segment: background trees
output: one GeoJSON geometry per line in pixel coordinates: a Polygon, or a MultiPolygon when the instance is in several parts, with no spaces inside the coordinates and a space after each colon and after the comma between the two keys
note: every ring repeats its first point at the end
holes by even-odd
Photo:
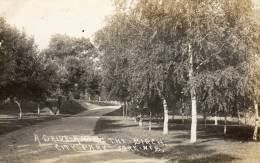
{"type": "Polygon", "coordinates": [[[18,117],[22,118],[22,107],[21,103],[24,101],[32,100],[39,103],[48,99],[46,98],[58,98],[58,96],[65,95],[69,96],[73,94],[75,98],[80,98],[80,93],[85,94],[86,91],[91,98],[99,95],[101,87],[100,84],[101,80],[99,67],[98,52],[88,38],[75,38],[60,34],[54,35],[50,41],[48,48],[41,51],[38,50],[33,38],[26,35],[25,32],[21,32],[15,28],[7,24],[2,17],[0,20],[0,64],[0,96],[1,100],[9,98],[17,104],[20,113],[18,117]]]}
{"type": "Polygon", "coordinates": [[[99,83],[100,81],[99,73],[97,69],[98,68],[97,64],[98,60],[96,59],[98,54],[95,48],[92,44],[89,39],[83,38],[78,38],[70,37],[66,35],[56,34],[50,39],[49,47],[42,52],[44,56],[53,62],[57,64],[60,74],[60,78],[62,78],[59,83],[59,87],[65,95],[69,96],[73,92],[75,97],[79,98],[80,92],[85,94],[85,90],[92,96],[99,95],[100,93],[99,83]]]}

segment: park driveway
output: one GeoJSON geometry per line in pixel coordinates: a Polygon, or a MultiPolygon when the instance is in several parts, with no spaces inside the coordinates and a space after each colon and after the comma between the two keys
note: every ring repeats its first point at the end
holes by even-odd
{"type": "Polygon", "coordinates": [[[104,147],[108,144],[95,134],[96,130],[95,129],[97,121],[104,115],[110,112],[112,112],[120,108],[120,106],[98,106],[93,104],[85,103],[82,105],[89,109],[87,109],[79,114],[71,116],[64,117],[60,119],[39,123],[35,125],[26,127],[1,136],[0,139],[0,162],[22,162],[39,163],[43,162],[58,163],[68,163],[72,162],[75,163],[79,162],[98,163],[118,163],[125,162],[129,163],[140,162],[163,162],[163,160],[150,159],[133,153],[128,151],[121,151],[112,147],[106,148],[104,147]],[[83,141],[84,145],[83,148],[80,146],[83,141]]]}

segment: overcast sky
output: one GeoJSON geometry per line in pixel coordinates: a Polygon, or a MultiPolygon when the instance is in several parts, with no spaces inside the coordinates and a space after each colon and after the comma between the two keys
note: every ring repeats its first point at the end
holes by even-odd
{"type": "Polygon", "coordinates": [[[260,0],[253,0],[253,1],[257,6],[259,9],[260,5],[260,0]]]}
{"type": "Polygon", "coordinates": [[[72,36],[81,36],[90,37],[94,34],[97,29],[101,28],[104,23],[105,16],[112,14],[113,8],[111,0],[0,0],[0,16],[4,16],[9,24],[11,24],[17,27],[22,30],[23,29],[30,35],[34,36],[37,43],[41,49],[47,47],[50,36],[56,33],[65,33],[72,36]],[[84,29],[84,32],[81,31],[84,29]]]}
{"type": "MultiPolygon", "coordinates": [[[[112,14],[113,10],[112,4],[111,0],[0,0],[0,16],[4,16],[7,20],[8,23],[14,25],[20,29],[24,29],[29,35],[33,35],[40,49],[47,47],[49,40],[52,34],[59,33],[65,33],[72,36],[81,36],[90,37],[104,24],[104,20],[106,16],[112,14]],[[82,32],[83,28],[85,32],[82,32]]],[[[260,6],[260,0],[252,0],[259,6],[260,6]]]]}

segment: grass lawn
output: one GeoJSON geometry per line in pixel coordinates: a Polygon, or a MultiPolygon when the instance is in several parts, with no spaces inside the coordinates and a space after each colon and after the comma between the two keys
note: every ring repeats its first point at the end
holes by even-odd
{"type": "Polygon", "coordinates": [[[18,108],[16,104],[8,103],[10,104],[0,105],[0,135],[5,134],[18,129],[29,126],[34,125],[38,123],[53,120],[58,119],[64,116],[67,116],[79,113],[85,110],[86,110],[86,106],[83,106],[82,102],[74,101],[66,101],[62,104],[61,109],[61,114],[57,116],[58,115],[51,115],[50,113],[43,104],[42,102],[40,105],[41,110],[41,114],[39,117],[37,114],[37,103],[29,101],[30,102],[22,103],[23,117],[20,121],[18,118],[18,108]]]}
{"type": "Polygon", "coordinates": [[[162,123],[160,122],[153,123],[152,131],[148,132],[148,123],[144,121],[143,127],[139,127],[138,124],[129,118],[124,118],[117,116],[112,116],[110,115],[101,117],[99,121],[96,123],[95,134],[105,138],[108,143],[113,144],[107,139],[114,138],[123,139],[127,140],[133,138],[143,139],[148,138],[157,140],[162,139],[165,145],[162,146],[165,152],[157,152],[146,150],[135,151],[135,153],[149,158],[153,157],[156,158],[166,159],[170,162],[179,162],[183,163],[196,162],[200,162],[204,163],[211,162],[260,162],[260,142],[255,142],[251,141],[253,130],[251,127],[243,126],[229,125],[227,129],[227,135],[223,135],[223,125],[215,126],[211,124],[206,126],[202,125],[198,125],[198,142],[194,144],[189,144],[189,134],[190,124],[182,124],[178,122],[171,121],[169,125],[169,135],[162,135],[162,123]]]}
{"type": "MultiPolygon", "coordinates": [[[[253,132],[253,128],[248,126],[239,126],[233,122],[229,122],[226,135],[223,134],[223,122],[219,120],[219,125],[215,126],[211,120],[206,127],[204,126],[203,122],[199,121],[198,130],[198,141],[194,144],[189,144],[189,138],[190,122],[186,120],[183,124],[181,120],[170,120],[169,127],[169,134],[165,135],[162,134],[162,120],[154,121],[152,125],[152,131],[148,131],[148,121],[143,122],[143,127],[139,127],[137,122],[135,122],[130,118],[124,118],[120,116],[121,111],[120,109],[103,116],[92,114],[96,111],[94,109],[91,114],[95,119],[98,117],[97,121],[90,122],[88,118],[83,116],[78,119],[75,117],[67,119],[70,126],[66,123],[62,126],[58,123],[55,127],[68,129],[71,128],[75,129],[76,134],[82,129],[86,129],[86,125],[93,124],[94,130],[92,135],[103,137],[107,142],[113,146],[131,146],[135,145],[138,149],[142,149],[145,143],[135,143],[132,141],[119,141],[122,140],[132,140],[134,139],[139,141],[147,139],[162,140],[164,144],[160,144],[160,148],[164,151],[155,152],[154,150],[137,150],[130,151],[134,154],[145,157],[149,159],[155,158],[163,160],[169,160],[169,162],[175,162],[186,163],[193,162],[197,163],[220,162],[256,162],[256,163],[260,162],[260,142],[255,142],[251,141],[253,132]],[[111,143],[111,138],[117,140],[121,143],[111,143]]],[[[11,131],[40,122],[58,118],[60,118],[55,116],[45,115],[38,117],[29,112],[25,112],[25,117],[21,120],[17,120],[17,111],[14,115],[5,116],[0,114],[0,136],[11,131]]],[[[75,114],[81,112],[83,109],[86,110],[86,104],[74,101],[63,105],[65,113],[75,114]]],[[[95,108],[96,106],[89,105],[87,109],[95,108]]],[[[97,112],[101,110],[96,110],[97,112]]]]}

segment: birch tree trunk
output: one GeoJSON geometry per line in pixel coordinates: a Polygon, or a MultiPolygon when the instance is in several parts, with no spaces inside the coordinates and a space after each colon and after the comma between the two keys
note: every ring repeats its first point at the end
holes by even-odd
{"type": "Polygon", "coordinates": [[[152,125],[152,121],[151,123],[152,119],[152,115],[150,111],[150,113],[149,126],[149,131],[151,131],[152,125]]]}
{"type": "Polygon", "coordinates": [[[37,111],[37,115],[40,116],[40,105],[38,103],[38,105],[37,108],[38,106],[37,111]]]}
{"type": "Polygon", "coordinates": [[[184,125],[184,112],[180,113],[182,114],[182,122],[184,125]]]}
{"type": "Polygon", "coordinates": [[[143,125],[142,120],[142,116],[140,114],[139,123],[139,127],[142,127],[143,125]]]}
{"type": "Polygon", "coordinates": [[[56,113],[56,115],[59,115],[60,114],[60,110],[61,109],[57,108],[56,113]]]}
{"type": "Polygon", "coordinates": [[[125,103],[122,107],[123,111],[122,109],[122,116],[125,117],[125,103]]]}
{"type": "Polygon", "coordinates": [[[247,112],[245,112],[244,116],[245,120],[244,118],[245,122],[245,125],[247,125],[247,112]]]}
{"type": "Polygon", "coordinates": [[[255,126],[253,136],[253,140],[256,141],[257,141],[258,127],[258,117],[259,119],[258,112],[258,104],[255,99],[254,103],[255,113],[255,126]]]}
{"type": "MultiPolygon", "coordinates": [[[[192,118],[191,125],[191,130],[190,141],[191,143],[195,143],[197,140],[197,107],[196,92],[194,87],[193,85],[190,91],[191,97],[191,105],[192,103],[191,110],[191,120],[192,118]]],[[[189,76],[189,80],[192,80],[194,74],[193,73],[193,55],[191,51],[191,47],[190,43],[188,49],[190,60],[190,67],[189,76]]]]}
{"type": "Polygon", "coordinates": [[[17,105],[19,110],[19,114],[18,119],[22,119],[22,112],[21,103],[16,100],[14,101],[17,105]]]}
{"type": "MultiPolygon", "coordinates": [[[[135,121],[136,123],[138,119],[138,113],[137,113],[139,110],[139,106],[137,105],[134,113],[135,121]]],[[[139,124],[139,121],[138,122],[139,124]]]]}
{"type": "Polygon", "coordinates": [[[193,95],[191,99],[192,99],[192,115],[191,130],[191,134],[190,141],[191,143],[195,143],[197,140],[197,105],[196,96],[193,95]]]}
{"type": "Polygon", "coordinates": [[[129,103],[125,102],[125,115],[128,116],[128,104],[129,103]]]}
{"type": "Polygon", "coordinates": [[[240,127],[240,119],[241,121],[240,113],[239,109],[237,109],[238,120],[238,124],[240,127]]]}
{"type": "Polygon", "coordinates": [[[227,126],[227,116],[225,114],[224,125],[224,133],[226,136],[227,126]]]}
{"type": "Polygon", "coordinates": [[[164,119],[163,130],[163,134],[168,134],[168,122],[169,118],[168,113],[168,108],[167,103],[165,98],[162,98],[163,102],[164,114],[164,119]]]}
{"type": "Polygon", "coordinates": [[[215,114],[214,118],[215,124],[216,127],[218,124],[218,118],[216,114],[215,114]]]}
{"type": "Polygon", "coordinates": [[[203,116],[204,124],[204,128],[206,128],[207,118],[206,112],[204,110],[203,116]]]}

